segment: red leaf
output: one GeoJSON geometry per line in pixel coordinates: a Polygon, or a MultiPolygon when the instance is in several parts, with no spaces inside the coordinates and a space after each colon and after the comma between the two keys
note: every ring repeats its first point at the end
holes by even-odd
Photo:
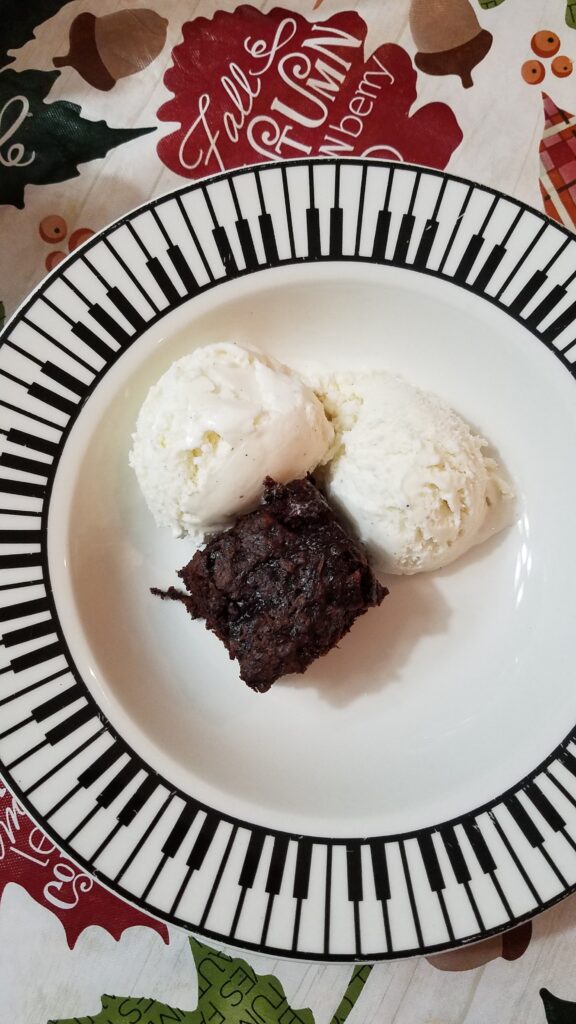
{"type": "Polygon", "coordinates": [[[158,932],[165,942],[169,941],[167,927],[134,908],[107,890],[81,869],[65,858],[51,840],[34,824],[7,790],[0,786],[0,899],[6,884],[18,883],[40,904],[54,913],[63,924],[69,947],[73,948],[79,936],[85,928],[95,925],[105,928],[117,941],[128,927],[147,926],[158,932]]]}
{"type": "Polygon", "coordinates": [[[408,55],[398,44],[382,44],[365,60],[366,23],[356,12],[341,12],[323,21],[310,22],[300,14],[277,8],[265,14],[246,4],[232,13],[218,11],[212,19],[200,18],[183,25],[183,42],[173,49],[173,65],[165,72],[164,83],[175,96],[158,110],[160,120],[179,123],[181,127],[158,143],[159,158],[173,171],[189,179],[263,160],[319,155],[355,157],[368,156],[420,163],[443,169],[463,137],[454,114],[446,104],[430,103],[409,114],[417,96],[415,71],[408,55]]]}

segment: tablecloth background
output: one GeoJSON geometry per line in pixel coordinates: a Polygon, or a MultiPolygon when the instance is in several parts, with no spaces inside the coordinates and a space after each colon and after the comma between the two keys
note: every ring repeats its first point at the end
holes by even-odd
{"type": "MultiPolygon", "coordinates": [[[[305,24],[347,14],[364,37],[364,59],[384,44],[399,45],[411,59],[387,106],[357,104],[332,135],[360,154],[430,163],[510,194],[572,228],[576,226],[576,144],[572,114],[576,109],[576,5],[557,0],[286,0],[241,5],[229,0],[153,0],[139,5],[133,0],[3,0],[0,10],[0,313],[9,315],[50,269],[94,231],[141,203],[206,173],[270,157],[250,134],[241,78],[227,95],[234,122],[226,122],[215,98],[206,114],[213,145],[199,116],[203,99],[227,76],[242,33],[269,20],[280,25],[279,9],[305,24]],[[531,37],[544,29],[558,33],[565,62],[533,54],[531,37]],[[432,52],[436,76],[415,68],[431,66],[417,50],[432,52]]],[[[0,1021],[5,1024],[45,1024],[48,1020],[143,1024],[172,1021],[224,1024],[245,1021],[315,1024],[507,1024],[513,1022],[576,1024],[576,896],[505,937],[440,956],[353,969],[351,965],[302,964],[228,950],[240,963],[218,962],[241,979],[242,998],[199,989],[190,937],[131,908],[71,865],[0,786],[0,1021]],[[262,1017],[253,1016],[247,993],[266,990],[258,975],[272,975],[285,1001],[262,1017]]],[[[304,117],[320,121],[308,151],[325,153],[328,120],[308,107],[304,117]]],[[[303,155],[286,138],[275,149],[279,156],[303,155]]],[[[194,956],[219,956],[219,952],[195,947],[194,956]]]]}

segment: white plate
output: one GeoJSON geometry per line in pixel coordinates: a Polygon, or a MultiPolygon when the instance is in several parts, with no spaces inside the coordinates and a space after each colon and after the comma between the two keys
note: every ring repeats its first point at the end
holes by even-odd
{"type": "Polygon", "coordinates": [[[566,895],[576,884],[576,708],[572,645],[576,579],[573,511],[576,506],[576,395],[572,361],[576,356],[576,243],[566,231],[508,197],[431,170],[378,162],[328,160],[266,165],[222,175],[148,204],[98,235],[55,270],[7,325],[0,350],[0,618],[2,623],[0,756],[5,777],[18,798],[64,850],[114,890],[153,914],[213,937],[277,955],[319,959],[383,959],[448,948],[508,927],[566,895]],[[362,618],[338,648],[302,676],[279,681],[265,697],[246,689],[220,643],[176,606],[151,597],[149,587],[170,585],[191,550],[155,528],[126,463],[131,430],[146,389],[174,359],[200,344],[226,339],[252,343],[297,368],[312,361],[330,368],[390,368],[441,396],[493,442],[516,487],[518,517],[511,528],[441,573],[389,580],[390,597],[362,618]]]}

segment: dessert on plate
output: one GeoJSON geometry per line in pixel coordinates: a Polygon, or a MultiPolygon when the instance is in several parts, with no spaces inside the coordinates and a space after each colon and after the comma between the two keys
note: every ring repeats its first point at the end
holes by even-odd
{"type": "Polygon", "coordinates": [[[193,619],[203,619],[239,663],[241,678],[256,691],[265,692],[279,676],[305,671],[314,660],[331,650],[366,609],[380,604],[388,591],[376,574],[410,574],[442,568],[510,522],[513,493],[486,442],[445,401],[388,372],[308,373],[308,379],[256,350],[228,342],[201,347],[173,364],[149,392],[139,413],[129,459],[155,522],[189,541],[191,557],[179,574],[187,590],[153,588],[153,593],[183,602],[193,619]]]}
{"type": "Polygon", "coordinates": [[[312,662],[332,649],[349,630],[358,616],[382,602],[388,591],[375,577],[359,544],[348,535],[310,477],[282,484],[266,478],[261,506],[238,519],[234,526],[210,538],[178,574],[186,587],[186,595],[173,587],[157,595],[182,601],[193,618],[205,619],[206,625],[224,644],[231,658],[238,659],[241,678],[253,689],[264,693],[280,675],[304,672],[312,662]]]}
{"type": "Polygon", "coordinates": [[[466,421],[437,396],[416,387],[401,378],[386,372],[332,374],[317,381],[315,388],[334,427],[336,436],[331,457],[319,477],[329,498],[365,546],[374,568],[381,573],[410,574],[443,568],[509,523],[513,507],[511,489],[495,459],[487,453],[488,442],[473,431],[466,421]]]}
{"type": "Polygon", "coordinates": [[[229,343],[207,345],[174,362],[148,393],[138,416],[129,459],[156,524],[169,527],[175,536],[191,536],[199,542],[208,534],[233,524],[235,517],[256,507],[261,497],[263,480],[266,474],[284,482],[306,475],[324,459],[333,441],[333,430],[317,397],[298,375],[275,360],[255,350],[229,343]]]}

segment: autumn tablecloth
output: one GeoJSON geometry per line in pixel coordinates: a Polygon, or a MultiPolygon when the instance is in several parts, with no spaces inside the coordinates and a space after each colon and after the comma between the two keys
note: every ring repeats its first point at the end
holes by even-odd
{"type": "MultiPolygon", "coordinates": [[[[96,230],[142,202],[204,174],[257,161],[310,154],[365,155],[430,164],[510,193],[573,229],[576,225],[576,70],[576,4],[562,0],[283,0],[242,5],[226,0],[38,0],[0,0],[0,313],[9,315],[43,275],[96,230]],[[266,37],[274,44],[288,30],[303,39],[326,18],[358,43],[322,83],[313,105],[295,105],[271,45],[261,91],[251,90],[241,62],[245,40],[266,37]],[[393,44],[400,72],[385,102],[349,90],[366,68],[377,73],[384,44],[393,44]],[[331,116],[337,98],[341,115],[331,116]]],[[[568,899],[530,924],[471,948],[426,959],[371,966],[307,965],[213,949],[123,903],[69,862],[0,786],[0,1023],[45,1024],[48,1020],[140,1024],[175,1021],[211,1024],[348,1021],[352,1024],[507,1024],[513,1022],[576,1024],[576,898],[568,899]]]]}

